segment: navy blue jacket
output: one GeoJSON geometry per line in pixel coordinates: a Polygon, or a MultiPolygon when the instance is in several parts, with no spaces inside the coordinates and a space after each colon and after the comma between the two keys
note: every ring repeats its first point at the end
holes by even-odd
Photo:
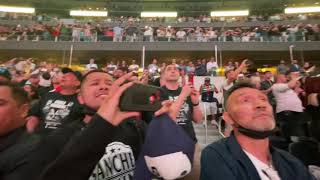
{"type": "MultiPolygon", "coordinates": [[[[201,158],[201,180],[220,180],[224,179],[229,180],[260,180],[260,177],[255,167],[251,161],[247,156],[237,141],[234,135],[232,135],[228,138],[223,139],[208,146],[203,150],[201,158]]],[[[274,168],[277,170],[281,180],[315,180],[315,178],[310,174],[305,166],[297,159],[288,153],[284,151],[270,147],[273,163],[274,168]]]]}

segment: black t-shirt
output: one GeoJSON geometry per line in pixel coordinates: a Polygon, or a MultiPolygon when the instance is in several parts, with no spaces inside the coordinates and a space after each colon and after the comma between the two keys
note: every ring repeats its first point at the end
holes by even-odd
{"type": "MultiPolygon", "coordinates": [[[[190,96],[186,99],[186,100],[179,112],[179,113],[177,116],[176,123],[183,128],[188,135],[195,141],[197,141],[194,129],[192,122],[193,119],[192,118],[193,108],[190,96]]],[[[165,91],[163,92],[165,93],[161,94],[161,99],[164,100],[169,100],[176,101],[182,90],[182,88],[180,87],[176,90],[170,90],[163,86],[164,87],[160,87],[165,91]]]]}
{"type": "Polygon", "coordinates": [[[117,132],[113,138],[113,142],[109,143],[106,147],[103,155],[95,167],[93,171],[89,180],[103,180],[107,179],[110,180],[125,179],[132,180],[135,167],[135,162],[138,158],[143,142],[145,125],[143,121],[140,122],[144,124],[137,125],[137,120],[130,118],[120,124],[117,128],[117,132]]]}
{"type": "MultiPolygon", "coordinates": [[[[138,157],[143,141],[146,127],[144,122],[131,118],[125,120],[117,127],[113,126],[97,114],[93,116],[93,117],[90,123],[84,126],[80,125],[79,121],[71,124],[52,133],[48,137],[55,143],[50,146],[51,156],[49,157],[53,157],[52,150],[58,149],[58,151],[63,150],[54,156],[60,155],[51,164],[50,166],[43,175],[42,179],[71,179],[78,179],[101,180],[114,180],[123,179],[132,180],[135,166],[135,161],[138,157]],[[65,168],[73,166],[70,171],[66,172],[65,168]],[[69,132],[74,131],[74,133],[69,132]]],[[[43,147],[44,143],[41,147],[48,150],[48,146],[43,147]]]]}
{"type": "Polygon", "coordinates": [[[82,105],[80,105],[77,99],[77,94],[71,95],[63,95],[57,92],[48,92],[36,105],[32,106],[29,112],[29,116],[36,116],[40,118],[41,122],[37,131],[37,132],[41,133],[45,133],[53,131],[52,130],[60,128],[68,124],[74,120],[81,118],[83,116],[82,109],[82,105]]]}

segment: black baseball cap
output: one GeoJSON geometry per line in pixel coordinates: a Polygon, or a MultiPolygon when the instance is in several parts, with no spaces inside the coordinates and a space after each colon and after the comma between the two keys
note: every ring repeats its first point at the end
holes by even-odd
{"type": "Polygon", "coordinates": [[[9,80],[10,82],[11,78],[11,75],[8,69],[4,68],[5,67],[0,67],[0,76],[1,76],[9,80]]]}
{"type": "Polygon", "coordinates": [[[71,73],[75,75],[77,79],[81,82],[82,80],[82,76],[81,72],[77,71],[73,71],[72,69],[65,67],[63,68],[62,68],[61,72],[64,74],[71,73]]]}

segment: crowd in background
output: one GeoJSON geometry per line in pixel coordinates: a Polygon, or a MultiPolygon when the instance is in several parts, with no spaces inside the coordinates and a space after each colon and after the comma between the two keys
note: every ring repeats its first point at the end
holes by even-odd
{"type": "MultiPolygon", "coordinates": [[[[193,112],[199,114],[191,114],[196,123],[202,122],[202,110],[199,106],[200,100],[209,105],[216,102],[216,108],[210,120],[213,126],[218,126],[219,117],[221,113],[217,108],[226,102],[215,99],[214,93],[222,93],[227,99],[229,90],[238,83],[250,82],[254,90],[265,95],[260,99],[265,103],[271,104],[279,130],[274,132],[270,143],[276,147],[288,151],[297,157],[306,165],[320,165],[319,150],[311,148],[310,154],[299,151],[294,151],[289,144],[296,143],[290,138],[294,136],[308,138],[312,146],[318,143],[320,136],[318,132],[319,106],[312,102],[319,101],[319,78],[312,73],[317,71],[315,66],[307,62],[302,67],[296,59],[289,64],[282,60],[277,67],[277,74],[269,71],[259,72],[250,68],[253,63],[248,60],[239,61],[229,61],[223,68],[225,72],[225,77],[220,88],[210,78],[210,76],[216,76],[219,66],[213,57],[209,59],[197,59],[194,65],[192,61],[184,60],[178,62],[174,59],[169,63],[163,63],[159,65],[157,59],[153,59],[151,63],[143,70],[141,75],[136,76],[135,72],[141,72],[140,67],[134,59],[129,63],[125,61],[115,63],[111,61],[104,65],[98,66],[94,59],[90,59],[83,72],[76,71],[54,64],[44,62],[36,62],[32,59],[14,58],[4,63],[0,70],[0,82],[6,82],[11,81],[17,83],[28,95],[32,102],[28,113],[26,129],[31,133],[37,133],[46,138],[43,148],[48,152],[52,142],[67,143],[60,138],[54,140],[54,132],[60,132],[69,139],[74,131],[86,132],[86,128],[90,129],[91,125],[87,126],[82,124],[72,127],[73,121],[83,116],[82,112],[94,119],[100,116],[92,116],[99,107],[92,98],[98,98],[100,103],[100,97],[105,97],[112,83],[111,77],[117,80],[123,80],[130,72],[134,72],[131,80],[147,85],[153,85],[166,89],[172,82],[178,90],[166,90],[171,93],[175,94],[175,98],[183,97],[183,102],[186,98],[184,93],[189,92],[191,97],[190,106],[193,110],[183,107],[178,109],[180,114],[177,119],[184,114],[180,124],[196,142],[196,137],[188,114],[193,112]],[[207,76],[199,90],[192,86],[194,76],[207,76]],[[79,103],[91,103],[94,108],[83,106],[79,103]],[[83,84],[89,87],[84,89],[83,84]],[[97,90],[91,92],[91,88],[97,90]],[[47,142],[50,146],[46,146],[47,142]]],[[[51,149],[47,157],[41,157],[39,153],[35,153],[36,159],[35,164],[48,163],[59,153],[57,149],[51,149]]],[[[93,178],[102,177],[100,164],[92,173],[93,167],[83,167],[88,177],[91,172],[93,178]]],[[[107,101],[100,106],[107,109],[98,110],[98,112],[108,112],[112,106],[107,104],[113,101],[107,101]]],[[[233,137],[231,125],[226,123],[225,136],[233,137]]],[[[65,175],[65,171],[60,173],[45,174],[50,177],[65,175]]],[[[65,163],[55,165],[53,172],[62,168],[65,163]]],[[[139,146],[136,136],[127,136],[134,139],[133,146],[139,146]]],[[[94,152],[95,160],[91,162],[95,165],[100,156],[94,152]]],[[[243,100],[243,105],[251,101],[251,97],[243,100]]],[[[256,108],[261,109],[268,108],[261,103],[256,108]]],[[[84,173],[75,173],[68,171],[74,177],[84,173]]],[[[111,89],[109,93],[119,93],[120,92],[111,89]]],[[[81,150],[83,144],[75,143],[81,150]]],[[[82,161],[86,159],[82,156],[77,160],[82,161]]],[[[32,166],[31,169],[37,168],[42,169],[43,167],[32,166]]],[[[119,114],[107,118],[118,118],[119,114]]],[[[247,135],[257,138],[255,133],[247,135]]],[[[66,154],[70,153],[74,155],[74,151],[66,151],[66,154]]],[[[203,174],[207,166],[203,164],[203,174]]],[[[271,109],[269,117],[273,117],[271,109]]],[[[67,159],[74,156],[68,154],[67,159]]],[[[253,94],[241,95],[247,97],[253,94]]],[[[103,156],[101,162],[106,162],[103,156]]],[[[80,167],[84,163],[77,163],[80,167]]],[[[86,121],[84,117],[84,123],[91,123],[86,121]]],[[[130,126],[137,123],[129,123],[130,126]]],[[[24,171],[30,174],[32,171],[24,171]]],[[[33,172],[35,176],[40,175],[33,172]]],[[[107,174],[108,170],[103,172],[107,174]]],[[[261,116],[266,117],[263,113],[261,116]]],[[[231,109],[223,109],[226,111],[231,109]]]]}
{"type": "MultiPolygon", "coordinates": [[[[166,66],[173,63],[179,70],[181,77],[182,77],[179,82],[181,86],[185,85],[190,77],[197,76],[222,76],[226,74],[230,71],[234,71],[240,67],[241,62],[230,59],[221,68],[214,57],[209,58],[203,58],[194,60],[184,59],[177,60],[173,58],[171,62],[163,62],[160,64],[157,59],[153,59],[150,64],[143,69],[135,59],[129,62],[124,60],[115,62],[113,61],[109,61],[104,64],[96,64],[95,59],[90,59],[89,63],[85,65],[82,75],[92,70],[101,69],[117,78],[121,77],[123,74],[134,71],[135,72],[141,72],[139,79],[146,83],[151,83],[160,77],[166,66]]],[[[4,63],[1,68],[11,77],[12,81],[16,82],[23,86],[30,84],[30,79],[36,78],[38,83],[45,87],[49,87],[55,84],[58,85],[62,75],[61,68],[58,64],[48,63],[44,61],[36,61],[31,58],[26,59],[22,58],[14,58],[4,63]]],[[[285,74],[289,71],[299,72],[305,75],[313,75],[318,71],[315,65],[309,62],[304,62],[304,64],[299,64],[298,60],[293,60],[291,63],[281,60],[279,64],[276,68],[276,72],[280,74],[285,74]]],[[[235,78],[239,80],[253,76],[255,75],[254,82],[259,84],[263,80],[264,72],[258,72],[256,67],[253,62],[249,61],[247,68],[243,69],[235,78]]],[[[160,82],[156,82],[158,86],[160,82]]],[[[266,64],[265,67],[269,67],[266,64]]]]}
{"type": "Polygon", "coordinates": [[[320,41],[320,29],[318,24],[307,24],[277,25],[270,24],[270,25],[259,27],[218,28],[209,27],[209,28],[200,27],[180,28],[168,26],[151,27],[151,26],[140,27],[133,23],[134,22],[130,20],[128,24],[118,24],[113,27],[109,27],[98,24],[94,25],[90,23],[82,24],[68,25],[60,23],[58,26],[50,26],[40,23],[29,26],[15,25],[17,26],[0,25],[0,40],[14,40],[21,41],[25,40],[38,41],[76,41],[93,42],[102,41],[125,42],[144,41],[151,42],[160,41],[197,42],[210,42],[214,41],[243,42],[260,42],[267,41],[278,42],[311,41],[320,41]]]}

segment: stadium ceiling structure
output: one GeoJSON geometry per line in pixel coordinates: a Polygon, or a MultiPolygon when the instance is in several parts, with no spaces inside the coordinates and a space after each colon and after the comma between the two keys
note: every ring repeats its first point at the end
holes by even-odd
{"type": "Polygon", "coordinates": [[[76,9],[87,10],[108,10],[109,15],[124,16],[130,15],[133,16],[139,16],[140,12],[145,11],[176,11],[180,15],[196,16],[201,15],[210,15],[210,11],[221,10],[235,10],[250,9],[250,14],[261,15],[268,15],[278,13],[283,13],[285,7],[291,7],[319,5],[320,0],[120,0],[122,1],[116,0],[1,0],[0,5],[28,6],[36,8],[36,13],[44,13],[49,14],[64,15],[68,16],[70,10],[76,9]]]}

